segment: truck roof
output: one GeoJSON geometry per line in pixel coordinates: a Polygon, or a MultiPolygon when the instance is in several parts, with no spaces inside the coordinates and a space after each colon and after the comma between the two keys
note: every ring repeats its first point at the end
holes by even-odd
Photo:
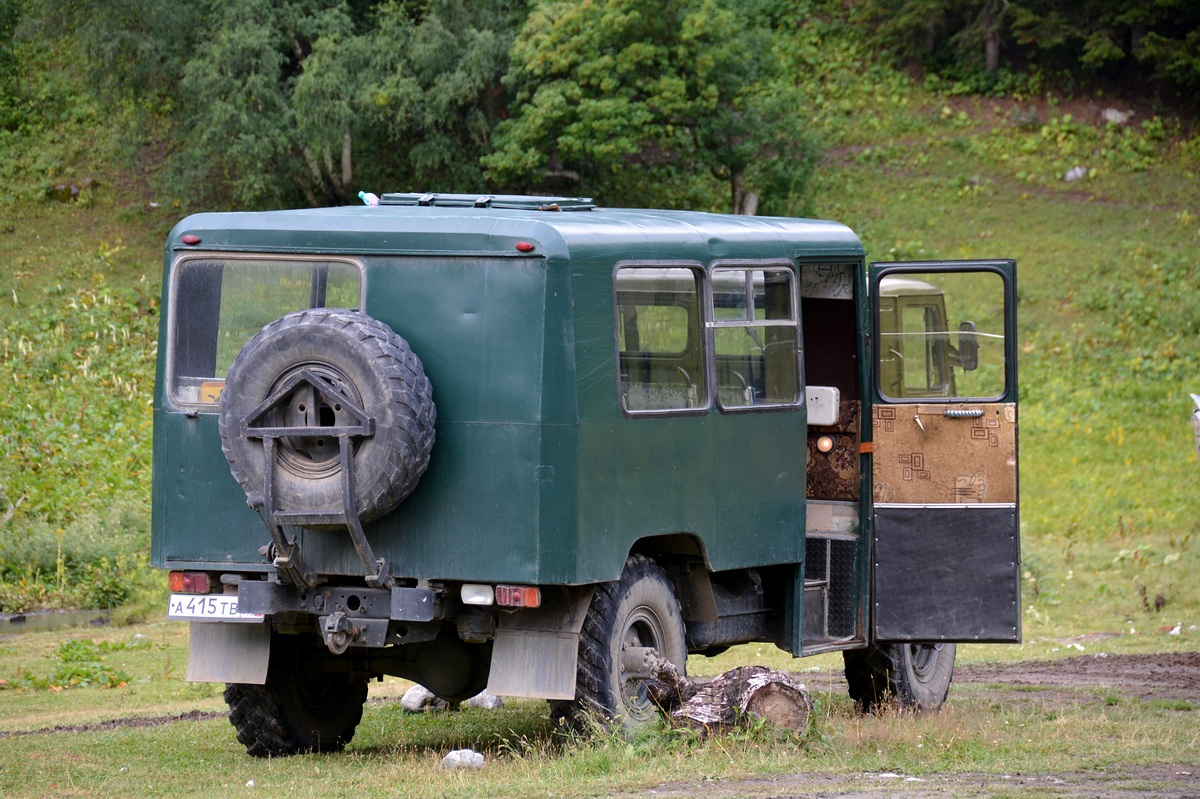
{"type": "Polygon", "coordinates": [[[167,252],[191,249],[289,253],[369,254],[452,254],[573,259],[614,255],[624,258],[710,261],[715,258],[861,258],[864,248],[855,233],[840,223],[820,220],[730,215],[690,211],[600,208],[585,198],[506,196],[385,194],[380,205],[253,212],[206,213],[189,216],[177,224],[167,241],[167,252]],[[534,244],[532,251],[517,250],[518,241],[534,244]]]}

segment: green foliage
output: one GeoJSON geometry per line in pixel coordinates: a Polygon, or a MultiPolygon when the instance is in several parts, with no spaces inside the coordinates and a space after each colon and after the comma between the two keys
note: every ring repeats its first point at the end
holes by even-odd
{"type": "Polygon", "coordinates": [[[928,124],[916,110],[913,84],[905,74],[880,61],[873,55],[872,42],[866,31],[853,25],[837,13],[819,13],[826,4],[815,2],[797,14],[795,22],[786,29],[786,45],[783,50],[786,74],[794,76],[804,101],[798,108],[803,108],[811,131],[830,147],[866,144],[878,145],[897,137],[918,135],[928,124]]]}
{"type": "Polygon", "coordinates": [[[119,248],[104,246],[77,264],[79,284],[72,289],[55,282],[36,296],[22,298],[15,290],[5,301],[9,320],[0,336],[0,379],[19,390],[0,393],[0,415],[6,420],[6,434],[0,442],[0,498],[6,509],[20,507],[20,513],[58,525],[72,520],[84,506],[97,505],[102,498],[133,493],[143,488],[149,471],[150,413],[148,398],[153,382],[154,361],[153,342],[157,339],[158,296],[146,281],[126,289],[111,286],[106,275],[119,248]]]}
{"type": "Polygon", "coordinates": [[[102,642],[98,645],[90,639],[72,639],[61,644],[56,654],[59,663],[47,677],[42,678],[23,670],[14,680],[0,680],[0,689],[33,690],[49,690],[56,691],[68,688],[120,688],[128,684],[132,678],[128,673],[105,662],[110,653],[151,649],[150,641],[144,638],[133,643],[120,643],[102,642]]]}
{"type": "Polygon", "coordinates": [[[185,65],[194,54],[199,43],[198,38],[192,34],[206,23],[206,4],[201,2],[178,3],[167,0],[30,0],[30,5],[46,24],[53,21],[74,31],[88,56],[90,81],[114,96],[129,95],[150,97],[165,103],[179,88],[185,65]]]}
{"type": "Polygon", "coordinates": [[[0,334],[0,379],[15,390],[0,394],[0,412],[7,430],[0,445],[0,610],[11,613],[41,607],[116,607],[146,578],[149,517],[146,502],[150,465],[151,418],[149,396],[153,381],[158,314],[157,286],[124,278],[124,247],[102,244],[91,254],[65,257],[46,275],[33,276],[41,258],[30,254],[17,260],[18,279],[4,302],[6,323],[0,334]],[[56,277],[75,286],[68,290],[56,277]]]}
{"type": "Polygon", "coordinates": [[[598,0],[576,4],[549,0],[535,4],[513,47],[513,64],[506,81],[516,92],[517,112],[497,127],[495,152],[484,159],[493,182],[535,190],[596,195],[611,205],[720,208],[741,211],[752,208],[758,195],[782,211],[791,195],[803,195],[814,164],[815,148],[795,110],[803,99],[785,69],[783,37],[741,6],[717,0],[674,0],[665,4],[640,0],[598,0]],[[718,201],[721,183],[728,187],[729,202],[718,201]]]}
{"type": "Polygon", "coordinates": [[[484,182],[479,160],[486,150],[492,127],[505,108],[499,82],[506,68],[509,43],[524,3],[475,4],[459,0],[434,0],[430,3],[305,1],[190,4],[188,46],[179,46],[176,25],[162,30],[160,14],[173,14],[174,3],[128,0],[113,7],[80,1],[105,22],[86,35],[98,64],[124,59],[122,88],[143,99],[162,96],[164,83],[175,92],[169,111],[177,123],[178,152],[171,160],[169,188],[186,202],[247,207],[353,202],[359,185],[478,191],[484,182]],[[135,37],[126,33],[126,18],[145,5],[147,12],[135,37]],[[118,37],[105,34],[109,29],[123,31],[118,37]]]}
{"type": "Polygon", "coordinates": [[[1012,12],[1012,4],[1003,0],[872,0],[862,6],[861,17],[892,55],[902,61],[915,60],[930,64],[951,65],[962,72],[994,71],[998,68],[999,40],[1007,18],[1012,12]]]}
{"type": "Polygon", "coordinates": [[[50,185],[69,177],[71,164],[101,150],[103,139],[95,134],[102,111],[100,105],[79,77],[84,70],[84,60],[58,32],[48,36],[28,7],[34,5],[34,0],[0,0],[0,208],[21,200],[41,199],[50,185]]]}
{"type": "Polygon", "coordinates": [[[27,520],[9,525],[0,541],[0,612],[21,613],[40,608],[80,608],[113,609],[133,597],[143,595],[158,576],[148,563],[148,518],[143,508],[131,505],[106,515],[85,514],[62,527],[53,528],[43,520],[27,520]]]}

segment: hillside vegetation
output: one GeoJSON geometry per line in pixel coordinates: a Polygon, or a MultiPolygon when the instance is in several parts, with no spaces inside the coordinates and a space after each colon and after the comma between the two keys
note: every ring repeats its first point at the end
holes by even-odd
{"type": "MultiPolygon", "coordinates": [[[[783,130],[802,130],[809,164],[798,172],[746,171],[763,195],[762,208],[838,219],[860,233],[873,260],[1014,257],[1019,261],[1022,513],[1028,629],[1085,630],[1098,623],[1121,625],[1145,613],[1160,593],[1171,621],[1199,622],[1200,465],[1191,436],[1189,391],[1200,391],[1200,187],[1200,141],[1188,123],[1148,102],[1129,102],[1094,90],[1063,93],[1017,75],[979,95],[973,82],[913,77],[879,57],[862,28],[827,19],[787,27],[773,46],[779,72],[747,79],[789,84],[784,105],[756,106],[783,130]],[[1105,109],[1133,113],[1119,121],[1105,121],[1105,109]]],[[[172,112],[186,97],[111,94],[93,89],[93,63],[69,38],[51,39],[25,52],[33,58],[22,92],[39,110],[0,130],[0,418],[0,612],[59,606],[151,608],[162,579],[147,568],[151,438],[150,405],[159,318],[163,238],[180,215],[212,202],[212,184],[163,181],[179,118],[172,112]]],[[[729,201],[732,160],[708,169],[709,178],[672,183],[676,204],[708,208],[729,201]]],[[[462,173],[446,174],[447,186],[352,184],[354,191],[503,188],[462,185],[462,173]]],[[[774,158],[768,141],[751,159],[774,158]]],[[[480,165],[475,179],[491,180],[480,165]]]]}

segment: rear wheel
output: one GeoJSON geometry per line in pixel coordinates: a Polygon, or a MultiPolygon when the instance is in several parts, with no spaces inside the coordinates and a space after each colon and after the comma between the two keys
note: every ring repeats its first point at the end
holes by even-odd
{"type": "Polygon", "coordinates": [[[590,712],[627,730],[642,725],[657,717],[657,708],[647,694],[644,682],[649,675],[644,666],[646,651],[652,649],[673,663],[682,675],[685,670],[687,652],[680,606],[672,585],[662,568],[645,556],[635,555],[628,560],[619,581],[597,586],[582,628],[579,649],[575,701],[552,703],[552,717],[578,730],[590,712]]]}
{"type": "Polygon", "coordinates": [[[368,688],[367,682],[350,680],[347,675],[322,668],[333,660],[315,637],[273,634],[268,674],[264,685],[226,684],[225,699],[230,708],[230,720],[237,731],[237,737],[250,755],[258,757],[276,757],[308,752],[338,752],[350,741],[361,718],[368,688]]]}
{"type": "Polygon", "coordinates": [[[905,644],[877,644],[861,650],[849,650],[844,652],[845,671],[850,695],[862,710],[872,712],[878,710],[890,700],[902,708],[920,711],[937,711],[947,696],[952,679],[956,650],[955,644],[905,644]]]}

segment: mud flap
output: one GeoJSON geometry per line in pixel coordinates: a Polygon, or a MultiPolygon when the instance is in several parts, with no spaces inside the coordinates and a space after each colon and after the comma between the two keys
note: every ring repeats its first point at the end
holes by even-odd
{"type": "Polygon", "coordinates": [[[544,587],[542,607],[503,615],[496,630],[487,691],[498,696],[569,700],[574,699],[580,633],[594,590],[592,586],[582,587],[563,587],[560,592],[544,587]]]}
{"type": "Polygon", "coordinates": [[[250,624],[215,622],[191,622],[190,627],[189,656],[186,679],[190,682],[216,682],[260,685],[265,684],[270,654],[271,626],[267,623],[250,624]]]}

